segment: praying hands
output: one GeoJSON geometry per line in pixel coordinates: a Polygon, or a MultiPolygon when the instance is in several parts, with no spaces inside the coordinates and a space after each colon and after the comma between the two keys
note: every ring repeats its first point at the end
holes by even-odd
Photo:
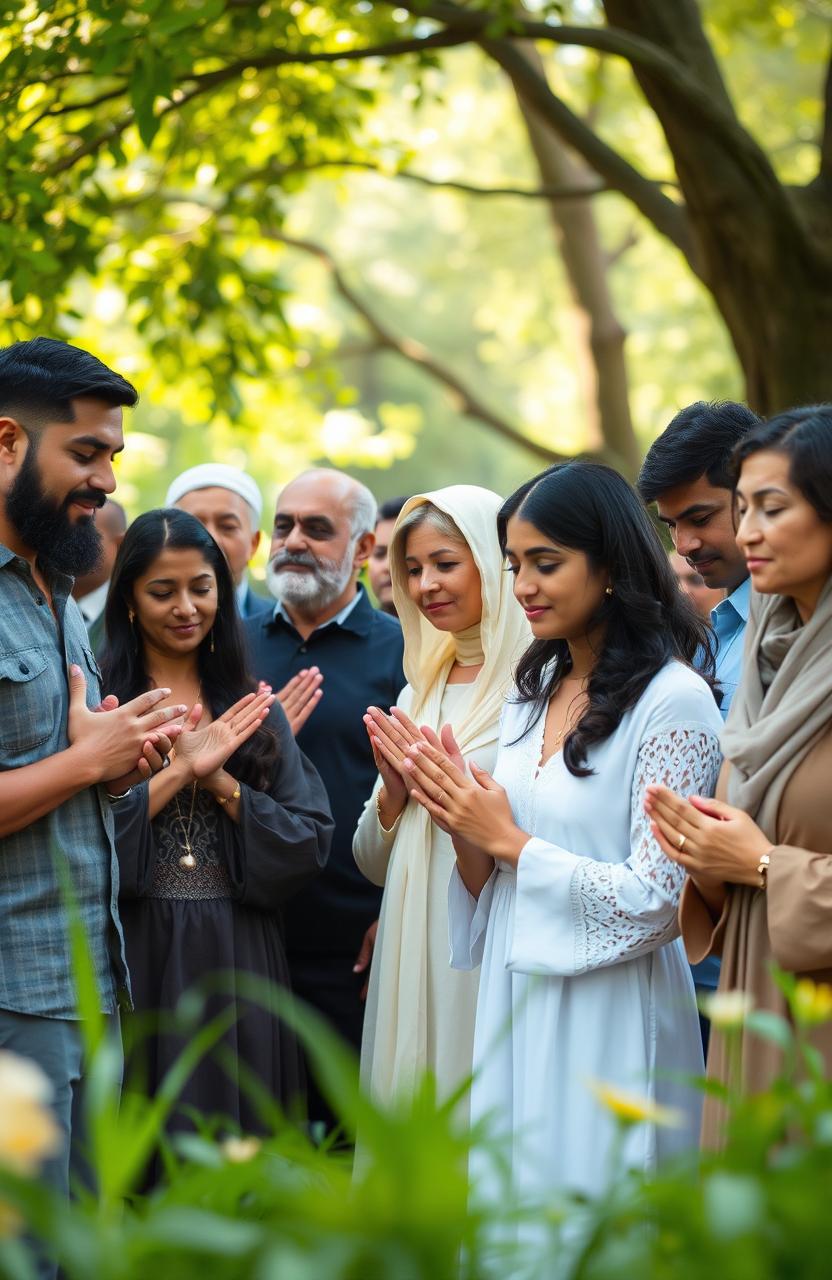
{"type": "Polygon", "coordinates": [[[483,769],[471,761],[469,777],[448,752],[456,746],[449,725],[441,730],[439,746],[426,741],[413,743],[406,749],[403,767],[410,781],[411,794],[426,810],[437,824],[452,835],[459,855],[459,841],[463,842],[468,854],[473,850],[515,866],[529,837],[517,827],[505,790],[483,769]]]}
{"type": "Polygon", "coordinates": [[[761,886],[760,861],[771,850],[771,843],[750,816],[741,810],[715,799],[699,797],[682,798],[666,787],[654,783],[646,789],[645,808],[655,837],[666,856],[683,868],[697,885],[713,890],[727,883],[761,886]]]}

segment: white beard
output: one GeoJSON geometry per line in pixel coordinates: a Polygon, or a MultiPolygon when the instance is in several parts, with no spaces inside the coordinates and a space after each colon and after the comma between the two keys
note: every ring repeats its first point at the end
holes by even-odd
{"type": "Polygon", "coordinates": [[[275,568],[273,560],[269,562],[266,572],[266,579],[269,591],[275,599],[304,608],[313,607],[319,609],[325,608],[339,597],[348,585],[353,572],[354,541],[350,543],[341,562],[329,560],[316,560],[314,567],[299,571],[290,567],[275,568]]]}

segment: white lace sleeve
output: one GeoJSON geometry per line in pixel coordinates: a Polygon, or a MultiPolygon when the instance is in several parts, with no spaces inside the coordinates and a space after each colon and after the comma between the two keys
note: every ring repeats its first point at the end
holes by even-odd
{"type": "Polygon", "coordinates": [[[721,760],[717,734],[699,727],[692,729],[675,728],[643,740],[638,753],[631,794],[629,857],[620,862],[605,862],[577,855],[533,838],[522,851],[518,880],[527,878],[518,898],[510,968],[521,971],[565,975],[579,974],[634,958],[656,949],[678,935],[677,909],[685,873],[663,854],[650,829],[643,807],[647,785],[661,782],[679,794],[713,794],[721,760]],[[547,911],[547,928],[531,920],[520,906],[521,895],[530,905],[529,915],[539,909],[547,911]],[[522,914],[522,931],[517,925],[522,914]]]}

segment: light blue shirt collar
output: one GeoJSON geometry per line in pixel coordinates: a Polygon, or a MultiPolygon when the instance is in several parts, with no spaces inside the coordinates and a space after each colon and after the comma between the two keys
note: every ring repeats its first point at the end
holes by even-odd
{"type": "Polygon", "coordinates": [[[716,616],[721,613],[726,613],[729,607],[738,614],[743,624],[747,623],[750,607],[751,585],[750,577],[747,577],[737,588],[711,611],[712,622],[716,626],[716,616]]]}
{"type": "Polygon", "coordinates": [[[733,696],[741,678],[745,628],[750,608],[751,583],[749,577],[710,612],[717,644],[716,657],[716,676],[722,688],[723,698],[720,710],[724,719],[727,715],[733,696]]]}

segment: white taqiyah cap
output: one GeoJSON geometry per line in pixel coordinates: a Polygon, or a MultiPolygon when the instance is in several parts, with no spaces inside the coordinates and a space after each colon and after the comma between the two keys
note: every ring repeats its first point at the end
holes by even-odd
{"type": "Polygon", "coordinates": [[[195,490],[215,487],[227,489],[241,496],[254,511],[259,522],[262,512],[262,497],[256,482],[246,473],[236,468],[224,464],[214,463],[205,463],[190,468],[174,479],[170,485],[165,500],[165,506],[173,506],[186,494],[195,490]]]}

